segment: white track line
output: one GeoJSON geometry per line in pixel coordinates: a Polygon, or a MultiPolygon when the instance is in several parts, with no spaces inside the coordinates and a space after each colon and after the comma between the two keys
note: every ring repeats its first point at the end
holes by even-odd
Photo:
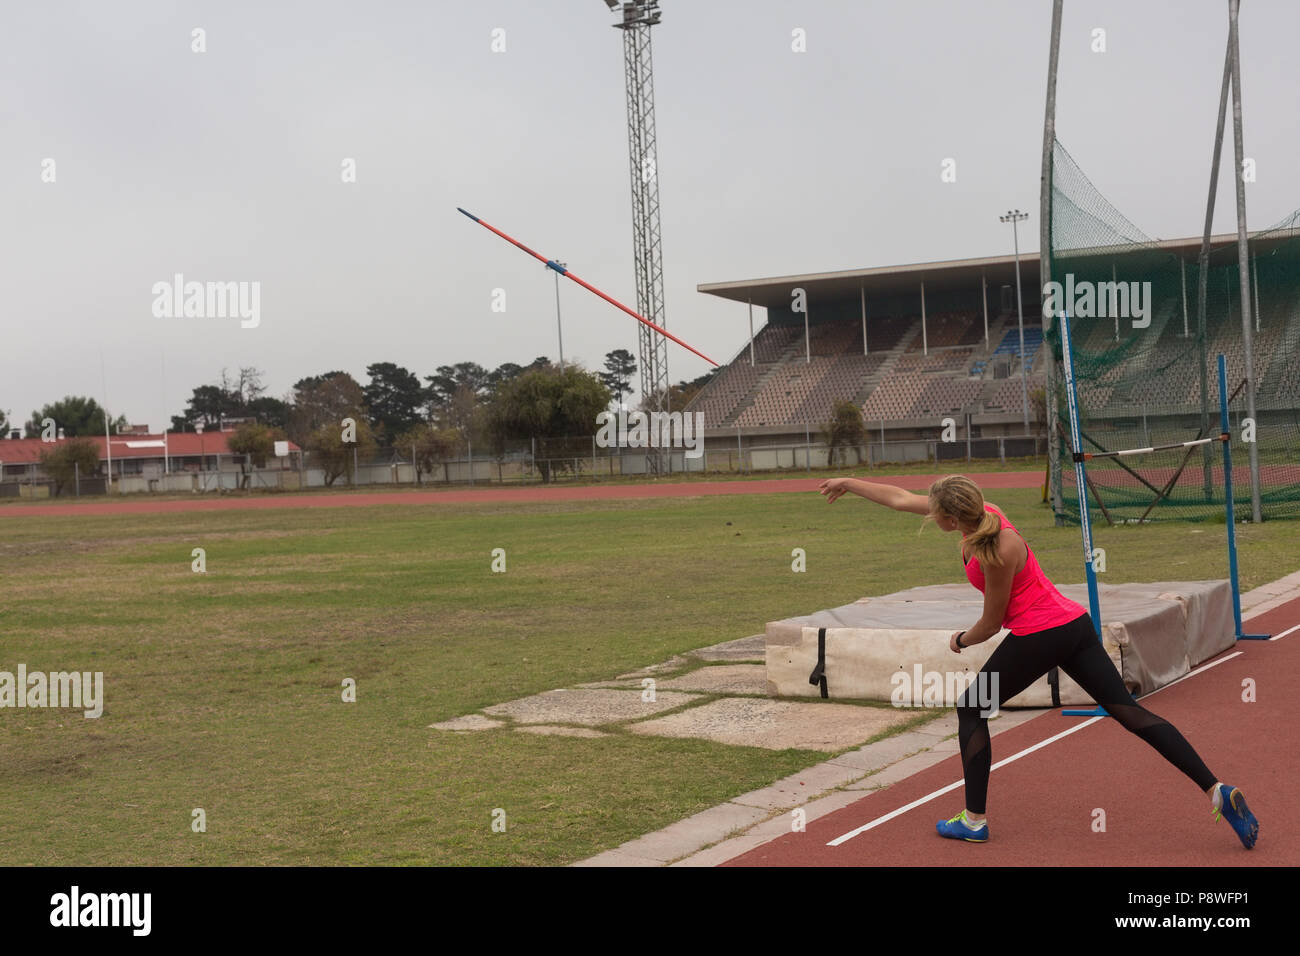
{"type": "MultiPolygon", "coordinates": [[[[963,785],[964,780],[959,780],[874,820],[829,842],[826,846],[837,846],[862,833],[886,822],[910,810],[922,805],[963,785]]],[[[997,769],[1057,740],[1071,734],[1103,719],[1103,716],[1097,716],[1017,753],[993,765],[990,769],[997,769]]]]}
{"type": "Polygon", "coordinates": [[[1270,641],[1275,641],[1292,633],[1300,630],[1300,625],[1296,625],[1288,629],[1269,638],[1270,641]]]}
{"type": "MultiPolygon", "coordinates": [[[[830,841],[826,845],[834,848],[863,833],[952,791],[964,785],[964,780],[959,780],[888,813],[830,841]]],[[[1104,716],[1096,716],[991,765],[991,770],[995,770],[1104,719],[1104,716]]],[[[1144,696],[1143,700],[1158,692],[1234,658],[1244,652],[1237,651],[1211,663],[1200,666],[1182,677],[1144,696]]]]}

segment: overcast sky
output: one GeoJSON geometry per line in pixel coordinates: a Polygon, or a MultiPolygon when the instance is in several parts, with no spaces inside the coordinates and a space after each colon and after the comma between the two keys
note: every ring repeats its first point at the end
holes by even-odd
{"type": "MultiPolygon", "coordinates": [[[[602,0],[84,2],[7,3],[1,23],[0,296],[4,308],[0,404],[15,420],[66,394],[92,394],[129,419],[159,428],[197,386],[247,364],[263,369],[269,394],[283,396],[299,377],[343,368],[364,384],[367,364],[392,360],[425,377],[440,365],[472,360],[486,367],[557,355],[553,273],[455,212],[462,206],[635,306],[622,38],[602,0]],[[153,285],[181,273],[187,281],[260,282],[260,322],[245,329],[238,318],[155,317],[153,285]],[[506,312],[491,311],[495,288],[506,289],[506,312]],[[356,183],[342,182],[343,162],[356,160],[356,183]],[[205,30],[206,52],[192,52],[194,28],[205,30]],[[492,52],[496,29],[504,31],[505,52],[492,52]]],[[[1048,0],[799,0],[662,0],[663,20],[653,35],[667,327],[724,362],[745,343],[746,309],[694,291],[699,283],[1010,253],[1012,236],[996,217],[1013,205],[1032,214],[1020,230],[1022,249],[1036,251],[1041,140],[1051,4],[1048,0]],[[956,160],[956,183],[940,181],[944,159],[956,160]],[[792,31],[804,30],[807,52],[792,51],[792,31]]],[[[1227,0],[1065,0],[1057,134],[1100,190],[1149,236],[1167,238],[1200,234],[1227,28],[1227,0]],[[1106,52],[1092,52],[1095,28],[1105,29],[1106,52]]],[[[1299,205],[1296,43],[1300,6],[1292,0],[1245,0],[1241,21],[1246,156],[1255,159],[1258,179],[1247,188],[1250,228],[1273,224],[1299,205]]],[[[565,357],[597,368],[611,349],[637,350],[636,322],[567,281],[561,286],[565,357]]],[[[697,377],[706,363],[674,345],[668,355],[672,381],[697,377]]],[[[1215,232],[1236,229],[1229,178],[1217,202],[1215,232]]]]}

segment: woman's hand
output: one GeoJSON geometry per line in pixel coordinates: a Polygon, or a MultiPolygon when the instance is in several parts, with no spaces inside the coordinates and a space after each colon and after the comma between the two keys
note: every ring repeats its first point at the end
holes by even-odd
{"type": "Polygon", "coordinates": [[[847,482],[851,479],[843,478],[831,478],[823,481],[819,487],[820,493],[826,497],[828,502],[833,502],[847,491],[847,482]]]}
{"type": "Polygon", "coordinates": [[[950,637],[950,649],[955,653],[960,654],[963,647],[958,645],[958,638],[965,634],[965,631],[954,631],[950,637]]]}

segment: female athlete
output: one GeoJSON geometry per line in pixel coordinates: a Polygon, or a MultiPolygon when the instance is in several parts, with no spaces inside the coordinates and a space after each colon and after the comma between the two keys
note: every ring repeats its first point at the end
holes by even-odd
{"type": "Polygon", "coordinates": [[[1239,789],[1220,783],[1175,726],[1136,703],[1102,647],[1088,610],[1062,596],[1045,575],[1021,535],[997,507],[985,501],[979,487],[967,476],[951,475],[934,482],[925,497],[893,486],[850,478],[836,478],[821,482],[820,491],[831,503],[848,491],[895,510],[923,515],[946,532],[962,531],[962,560],[968,580],[984,594],[984,615],[968,630],[952,633],[949,646],[955,653],[991,638],[1005,627],[1011,631],[988,659],[979,677],[957,702],[958,734],[965,781],[965,809],[954,818],[937,823],[938,832],[945,837],[980,843],[988,841],[989,829],[985,813],[991,758],[988,720],[974,694],[975,688],[996,687],[998,708],[1055,666],[1066,673],[1125,729],[1139,736],[1207,793],[1215,819],[1227,819],[1247,849],[1254,847],[1260,827],[1239,789]]]}

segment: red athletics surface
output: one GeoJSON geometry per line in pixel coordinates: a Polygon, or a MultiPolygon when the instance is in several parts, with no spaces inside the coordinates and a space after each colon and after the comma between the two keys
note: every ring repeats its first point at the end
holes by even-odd
{"type": "MultiPolygon", "coordinates": [[[[961,786],[832,848],[826,843],[963,778],[958,754],[840,810],[806,824],[805,832],[787,834],[723,864],[727,866],[1293,866],[1300,863],[1300,772],[1295,689],[1300,682],[1300,630],[1275,641],[1243,641],[1206,664],[1224,662],[1143,698],[1141,704],[1177,726],[1220,781],[1241,789],[1261,827],[1256,848],[1247,852],[1226,820],[1213,821],[1208,796],[1144,742],[1107,717],[991,772],[987,810],[991,839],[982,845],[941,838],[934,823],[958,814],[965,802],[961,786]],[[1243,703],[1243,680],[1255,680],[1257,702],[1243,703]],[[1105,833],[1091,830],[1096,808],[1105,810],[1105,833]]],[[[994,763],[1089,720],[1053,710],[992,738],[994,763]]],[[[1300,623],[1300,598],[1249,619],[1244,632],[1276,635],[1300,623]]]]}
{"type": "MultiPolygon", "coordinates": [[[[324,492],[306,495],[270,494],[263,496],[152,500],[144,496],[61,504],[13,504],[0,507],[0,515],[97,515],[127,513],[157,513],[241,509],[314,508],[361,506],[567,501],[816,491],[824,478],[801,478],[723,481],[688,481],[659,483],[576,486],[485,487],[477,490],[388,492],[324,492]]],[[[1034,488],[1043,485],[1043,471],[998,473],[978,473],[974,477],[982,488],[1034,488]]],[[[873,477],[867,479],[916,491],[925,490],[942,474],[873,477]]]]}

